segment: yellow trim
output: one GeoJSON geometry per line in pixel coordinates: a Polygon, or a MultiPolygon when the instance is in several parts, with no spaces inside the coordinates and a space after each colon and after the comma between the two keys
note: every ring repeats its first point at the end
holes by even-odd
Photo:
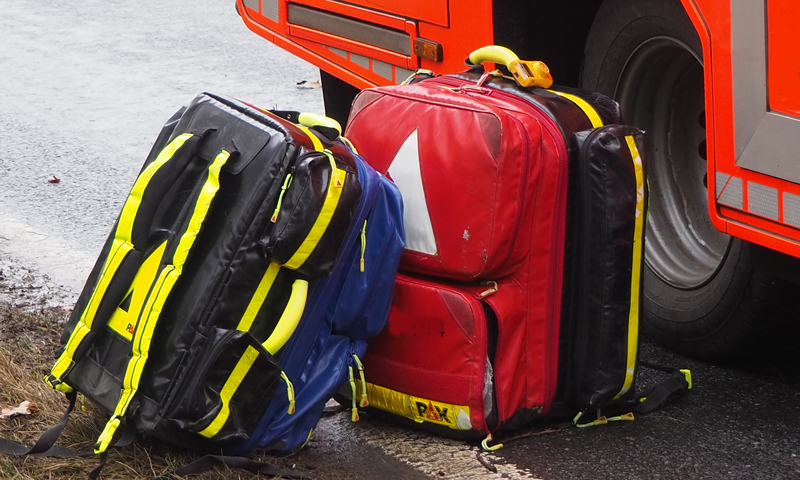
{"type": "Polygon", "coordinates": [[[335,169],[332,173],[325,201],[321,210],[309,234],[298,249],[288,261],[283,265],[292,269],[299,269],[311,254],[329,225],[340,199],[347,172],[341,169],[335,169]]]}
{"type": "Polygon", "coordinates": [[[508,66],[514,61],[519,61],[519,57],[512,51],[508,48],[496,45],[491,45],[482,47],[469,54],[469,60],[472,64],[477,65],[486,62],[500,63],[501,65],[508,66]]]}
{"type": "MultiPolygon", "coordinates": [[[[136,328],[132,344],[132,356],[128,363],[123,380],[122,391],[112,419],[124,416],[131,400],[137,391],[143,370],[147,361],[154,332],[164,305],[172,289],[179,278],[188,255],[219,188],[219,175],[221,169],[230,157],[230,152],[222,150],[208,168],[208,177],[200,192],[186,230],[179,240],[178,245],[172,259],[172,265],[165,266],[155,283],[142,312],[141,325],[136,328]]],[[[113,437],[114,429],[109,422],[104,430],[104,434],[109,434],[113,437]]],[[[101,450],[95,452],[102,453],[105,449],[101,450]]]]}
{"type": "Polygon", "coordinates": [[[274,355],[284,346],[294,332],[301,319],[305,307],[308,291],[308,282],[304,280],[299,279],[294,281],[291,295],[286,307],[270,337],[262,344],[269,353],[274,355]]]}
{"type": "Polygon", "coordinates": [[[317,136],[313,133],[306,127],[302,125],[295,125],[300,129],[309,137],[312,142],[314,149],[318,151],[323,151],[324,147],[322,143],[317,136]]]}
{"type": "Polygon", "coordinates": [[[279,264],[271,262],[267,270],[261,280],[245,312],[236,329],[242,331],[249,331],[271,288],[281,268],[279,264]]]}
{"type": "Polygon", "coordinates": [[[309,112],[302,112],[298,114],[298,123],[304,126],[312,128],[316,126],[321,126],[331,128],[337,131],[339,136],[341,135],[342,131],[341,125],[335,119],[318,114],[309,112]]]}
{"type": "Polygon", "coordinates": [[[632,266],[631,285],[631,302],[629,315],[627,364],[625,380],[622,388],[615,398],[619,398],[629,391],[633,383],[637,352],[639,323],[639,313],[640,307],[639,303],[642,268],[642,259],[643,237],[645,222],[645,206],[644,193],[645,183],[642,159],[637,147],[633,136],[625,136],[633,161],[636,179],[637,197],[632,266]]]}
{"type": "Polygon", "coordinates": [[[99,277],[95,288],[88,303],[67,342],[64,350],[52,368],[51,373],[52,378],[48,383],[54,387],[53,380],[60,380],[72,366],[75,352],[86,336],[90,333],[98,307],[114,275],[122,262],[134,247],[128,240],[115,239],[112,244],[110,254],[99,277]]]}
{"type": "Polygon", "coordinates": [[[426,422],[445,426],[455,430],[472,430],[470,411],[468,406],[455,405],[413,396],[366,382],[367,392],[372,406],[412,420],[418,423],[426,422]]]}
{"type": "Polygon", "coordinates": [[[166,249],[167,242],[165,239],[145,260],[139,268],[129,289],[124,297],[132,296],[130,306],[127,311],[117,308],[107,323],[108,327],[129,341],[133,339],[133,333],[150,289],[158,274],[158,270],[162,263],[164,253],[166,249]]]}
{"type": "Polygon", "coordinates": [[[207,438],[211,438],[218,434],[220,430],[228,420],[230,413],[230,401],[233,396],[259,355],[258,350],[249,345],[240,358],[232,372],[220,392],[220,398],[222,402],[221,409],[209,425],[204,429],[197,433],[207,438]]]}
{"type": "Polygon", "coordinates": [[[172,158],[177,151],[194,134],[184,133],[173,139],[143,171],[138,177],[123,207],[109,254],[90,299],[66,345],[64,350],[51,371],[51,379],[47,382],[53,387],[53,381],[60,381],[61,377],[73,366],[73,356],[78,347],[90,332],[100,303],[104,297],[108,287],[122,262],[134,247],[131,239],[133,226],[138,210],[147,187],[158,170],[172,158]]]}
{"type": "Polygon", "coordinates": [[[596,111],[588,102],[577,96],[570,94],[553,90],[547,90],[559,96],[566,98],[576,104],[587,116],[591,122],[594,128],[598,128],[604,125],[596,111]]]}

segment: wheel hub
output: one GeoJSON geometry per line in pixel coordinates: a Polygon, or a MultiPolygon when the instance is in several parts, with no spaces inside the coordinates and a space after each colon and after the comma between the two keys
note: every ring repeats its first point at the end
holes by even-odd
{"type": "Polygon", "coordinates": [[[667,283],[677,288],[690,289],[700,287],[711,279],[720,267],[730,244],[731,238],[714,227],[708,215],[705,116],[702,62],[687,45],[671,37],[654,37],[641,44],[628,59],[617,86],[615,98],[620,102],[626,121],[644,129],[647,134],[646,154],[650,192],[649,216],[646,235],[645,260],[650,270],[667,283]]]}

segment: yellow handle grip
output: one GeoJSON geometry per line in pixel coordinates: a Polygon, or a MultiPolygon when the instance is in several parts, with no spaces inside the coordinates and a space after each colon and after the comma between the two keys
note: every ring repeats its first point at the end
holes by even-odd
{"type": "Polygon", "coordinates": [[[319,114],[306,112],[301,112],[298,116],[298,123],[307,127],[312,128],[320,126],[330,128],[336,130],[341,137],[342,130],[341,125],[334,119],[319,114]]]}
{"type": "Polygon", "coordinates": [[[545,63],[540,61],[526,61],[520,60],[516,54],[507,48],[495,45],[480,48],[472,52],[468,57],[470,62],[475,65],[485,62],[491,62],[498,63],[507,67],[514,77],[515,81],[522,87],[528,87],[537,86],[545,88],[549,88],[554,83],[549,69],[545,63]]]}
{"type": "Polygon", "coordinates": [[[286,307],[273,332],[267,340],[262,344],[269,353],[274,355],[284,346],[294,332],[298,325],[303,314],[308,292],[308,281],[298,279],[293,283],[291,296],[286,307]]]}

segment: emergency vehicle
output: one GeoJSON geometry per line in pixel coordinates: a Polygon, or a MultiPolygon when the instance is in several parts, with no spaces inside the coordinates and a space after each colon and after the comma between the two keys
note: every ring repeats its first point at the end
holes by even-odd
{"type": "Polygon", "coordinates": [[[352,97],[362,88],[403,82],[419,68],[441,73],[463,71],[465,57],[478,47],[493,44],[508,47],[524,59],[545,61],[558,84],[605,93],[620,102],[627,122],[647,130],[651,196],[646,241],[643,325],[658,341],[681,352],[709,359],[724,359],[785,340],[800,311],[796,298],[800,276],[800,168],[800,60],[794,48],[800,16],[800,4],[792,0],[497,0],[237,0],[237,9],[247,28],[320,68],[327,114],[345,121],[352,97]]]}

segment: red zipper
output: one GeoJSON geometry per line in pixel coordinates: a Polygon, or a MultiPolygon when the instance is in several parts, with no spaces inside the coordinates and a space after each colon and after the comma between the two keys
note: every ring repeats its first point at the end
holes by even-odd
{"type": "MultiPolygon", "coordinates": [[[[548,366],[545,377],[545,400],[542,412],[543,416],[549,411],[555,392],[555,384],[554,380],[557,376],[558,366],[557,352],[554,351],[558,342],[558,322],[560,318],[561,302],[556,302],[562,287],[562,281],[558,281],[558,273],[563,266],[564,244],[563,238],[559,238],[559,232],[564,232],[565,215],[556,215],[551,244],[555,246],[555,255],[551,256],[551,276],[550,289],[548,293],[549,307],[547,326],[547,336],[546,359],[548,366]]],[[[568,171],[564,166],[568,161],[568,155],[564,138],[561,131],[552,119],[538,108],[517,95],[488,87],[479,87],[469,92],[487,95],[495,95],[515,105],[532,114],[556,141],[559,158],[558,171],[559,180],[556,195],[556,212],[566,212],[566,191],[564,187],[567,182],[568,171]]],[[[424,81],[424,83],[439,83],[450,86],[474,85],[469,81],[447,76],[424,81]]]]}

